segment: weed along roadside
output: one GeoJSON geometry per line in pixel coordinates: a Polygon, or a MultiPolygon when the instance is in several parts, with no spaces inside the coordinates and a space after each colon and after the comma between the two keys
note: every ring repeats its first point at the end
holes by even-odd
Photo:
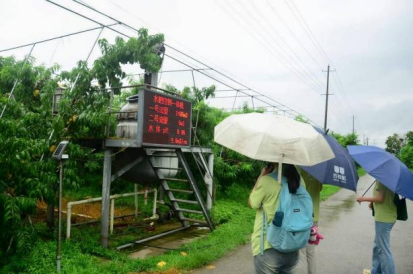
{"type": "MultiPolygon", "coordinates": [[[[138,251],[129,252],[125,251],[128,255],[128,259],[138,257],[147,259],[136,259],[153,267],[142,268],[142,271],[165,271],[165,273],[170,273],[167,271],[177,271],[171,273],[185,273],[190,270],[206,266],[213,268],[214,262],[240,246],[249,243],[254,219],[254,212],[250,208],[246,207],[245,202],[249,194],[249,190],[236,187],[232,187],[232,191],[238,196],[234,197],[227,197],[221,200],[218,200],[214,211],[215,219],[219,224],[214,232],[210,233],[201,233],[202,237],[191,238],[191,234],[183,239],[177,235],[171,237],[170,241],[166,239],[166,243],[161,239],[150,243],[138,251]],[[187,244],[185,238],[189,241],[187,244]]],[[[327,198],[340,190],[332,186],[326,186],[323,197],[327,198]]]]}
{"type": "MultiPolygon", "coordinates": [[[[245,202],[249,190],[234,186],[229,192],[233,191],[234,197],[229,196],[218,200],[215,205],[213,215],[217,228],[213,233],[194,228],[189,232],[189,236],[182,233],[183,239],[178,235],[174,235],[168,240],[162,238],[146,244],[152,246],[146,256],[136,256],[138,246],[120,251],[115,250],[117,245],[134,240],[142,231],[138,228],[132,226],[116,234],[109,238],[110,248],[103,248],[99,243],[99,225],[94,225],[86,228],[74,227],[70,241],[64,241],[62,245],[63,255],[62,260],[63,272],[68,273],[133,273],[166,271],[173,269],[185,272],[194,268],[200,267],[221,257],[241,244],[248,242],[254,213],[247,207],[245,202]]],[[[47,238],[48,234],[46,226],[39,223],[35,225],[40,235],[46,241],[36,241],[29,256],[15,257],[2,269],[1,273],[55,273],[54,257],[55,253],[55,245],[53,239],[47,238]]],[[[166,223],[164,229],[169,229],[175,225],[166,223]]],[[[151,206],[147,205],[149,211],[151,206]]],[[[141,250],[141,254],[146,252],[141,250]]]]}
{"type": "MultiPolygon", "coordinates": [[[[131,226],[122,231],[119,231],[109,238],[110,248],[104,248],[99,245],[99,228],[97,224],[87,228],[73,227],[71,241],[64,241],[62,247],[63,253],[62,264],[66,273],[134,273],[147,272],[184,273],[191,270],[213,264],[213,262],[227,254],[241,245],[249,243],[255,214],[253,210],[246,206],[250,189],[234,185],[227,190],[226,194],[216,201],[212,215],[217,227],[212,233],[199,229],[193,228],[189,231],[152,241],[140,246],[125,249],[120,252],[115,249],[117,245],[135,240],[138,235],[144,233],[141,228],[131,226]]],[[[14,263],[9,263],[2,269],[2,273],[23,273],[30,269],[29,273],[54,273],[54,256],[55,248],[54,241],[37,241],[34,245],[30,256],[15,258],[14,263]]],[[[321,195],[326,199],[339,190],[332,186],[325,186],[321,195]]],[[[38,223],[36,228],[39,232],[39,236],[47,240],[48,235],[46,225],[38,223]]],[[[120,210],[125,212],[133,203],[133,199],[127,199],[120,204],[120,210]]],[[[144,205],[142,200],[141,209],[150,213],[151,205],[144,205]]],[[[177,225],[165,223],[163,229],[169,229],[177,225]]],[[[95,212],[89,208],[87,212],[95,212]]]]}

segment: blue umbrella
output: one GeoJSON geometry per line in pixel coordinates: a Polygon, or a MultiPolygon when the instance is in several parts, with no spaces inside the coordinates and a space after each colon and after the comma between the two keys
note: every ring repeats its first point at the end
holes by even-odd
{"type": "Polygon", "coordinates": [[[413,201],[413,174],[400,160],[390,153],[378,147],[372,146],[348,146],[349,152],[350,154],[369,174],[382,183],[392,191],[413,201]]]}
{"type": "Polygon", "coordinates": [[[344,148],[332,137],[325,133],[319,128],[314,128],[323,135],[326,140],[335,154],[335,158],[320,163],[312,166],[300,166],[300,168],[307,172],[319,181],[324,184],[328,184],[337,186],[351,190],[356,191],[356,187],[358,180],[358,176],[357,169],[355,165],[354,161],[345,148],[344,148]]]}

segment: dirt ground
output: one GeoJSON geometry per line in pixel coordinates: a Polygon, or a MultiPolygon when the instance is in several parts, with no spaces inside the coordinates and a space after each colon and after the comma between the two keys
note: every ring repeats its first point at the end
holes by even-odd
{"type": "MultiPolygon", "coordinates": [[[[72,220],[72,224],[83,222],[91,221],[100,219],[101,211],[101,203],[99,200],[98,202],[86,203],[88,204],[73,205],[71,209],[72,220]]],[[[39,201],[37,204],[37,215],[34,219],[38,221],[46,220],[46,214],[47,206],[45,202],[39,201]]],[[[125,215],[134,213],[134,208],[122,206],[115,206],[115,216],[125,215]]],[[[62,217],[66,218],[67,205],[70,201],[63,197],[62,202],[62,217]]],[[[55,213],[59,210],[55,207],[55,213]]],[[[85,197],[88,199],[93,197],[85,197]]]]}

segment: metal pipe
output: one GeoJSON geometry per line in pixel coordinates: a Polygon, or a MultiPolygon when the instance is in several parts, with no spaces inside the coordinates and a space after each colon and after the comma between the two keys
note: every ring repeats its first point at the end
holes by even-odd
{"type": "Polygon", "coordinates": [[[186,227],[181,227],[168,231],[164,232],[160,234],[149,237],[141,240],[130,243],[120,246],[117,247],[117,250],[120,250],[124,248],[130,247],[136,244],[138,244],[152,240],[157,239],[164,236],[172,234],[179,231],[185,230],[190,228],[192,226],[184,226],[186,227]]]}
{"type": "MultiPolygon", "coordinates": [[[[108,113],[110,114],[112,109],[113,101],[114,92],[112,89],[110,92],[110,97],[109,108],[108,113]]],[[[107,129],[107,133],[106,135],[108,139],[110,136],[110,128],[111,126],[110,121],[111,123],[110,118],[109,116],[108,121],[107,129]]]]}
{"type": "MultiPolygon", "coordinates": [[[[135,197],[135,217],[138,217],[138,194],[136,194],[135,197]]],[[[135,193],[138,192],[138,184],[136,184],[135,183],[134,188],[135,193]]]]}
{"type": "Polygon", "coordinates": [[[206,180],[207,184],[208,191],[207,198],[207,208],[209,212],[211,211],[213,202],[213,179],[213,173],[214,159],[214,155],[213,153],[209,155],[208,160],[208,167],[209,173],[206,173],[206,175],[209,180],[206,180]]]}
{"type": "Polygon", "coordinates": [[[156,188],[153,189],[154,195],[153,210],[152,214],[153,213],[152,217],[155,217],[156,216],[157,200],[157,192],[158,192],[156,188]]]}
{"type": "Polygon", "coordinates": [[[111,203],[110,216],[110,234],[113,234],[113,230],[114,218],[114,211],[115,203],[115,199],[111,199],[111,203]]]}
{"type": "Polygon", "coordinates": [[[107,248],[108,244],[108,232],[109,210],[110,195],[111,175],[111,149],[106,149],[104,152],[104,165],[103,172],[102,191],[102,195],[101,218],[101,245],[107,248]]]}
{"type": "Polygon", "coordinates": [[[59,170],[60,168],[59,177],[59,187],[58,214],[58,226],[57,245],[57,254],[56,258],[57,262],[57,272],[60,273],[61,269],[61,231],[62,219],[61,221],[62,213],[62,190],[63,170],[63,160],[61,160],[59,164],[59,170]]]}
{"type": "Polygon", "coordinates": [[[103,28],[104,27],[109,27],[114,26],[120,24],[118,23],[113,23],[115,24],[106,25],[99,27],[92,28],[81,31],[76,32],[63,35],[47,39],[31,43],[18,46],[10,48],[0,50],[0,52],[3,52],[21,48],[37,44],[39,44],[67,37],[92,31],[103,28]]]}
{"type": "MultiPolygon", "coordinates": [[[[102,197],[98,197],[96,198],[91,198],[83,200],[76,201],[70,202],[67,205],[67,218],[66,235],[66,239],[69,239],[71,235],[71,227],[75,225],[71,225],[71,212],[72,206],[77,205],[95,202],[102,201],[102,197]]],[[[115,199],[123,197],[136,196],[145,194],[144,190],[139,192],[138,192],[119,194],[111,195],[109,198],[111,201],[115,199]]],[[[153,211],[152,213],[154,217],[156,215],[157,195],[158,190],[155,188],[148,191],[147,189],[147,193],[154,192],[154,200],[153,211]]],[[[133,214],[118,216],[115,217],[113,213],[113,218],[110,218],[111,223],[110,226],[113,227],[113,219],[119,218],[122,217],[135,215],[137,217],[138,213],[136,212],[137,208],[135,208],[135,213],[133,214]]],[[[91,222],[86,222],[89,223],[93,223],[98,221],[93,221],[91,222]]],[[[75,224],[78,225],[80,224],[75,224]]]]}
{"type": "MultiPolygon", "coordinates": [[[[86,59],[86,61],[87,63],[89,59],[99,39],[99,38],[105,27],[103,26],[100,31],[90,51],[86,59]]],[[[75,80],[70,90],[70,92],[71,94],[74,89],[74,87],[75,87],[80,76],[80,71],[77,75],[75,80]]]]}
{"type": "Polygon", "coordinates": [[[144,191],[144,205],[147,205],[148,199],[148,191],[146,188],[144,191]]]}
{"type": "MultiPolygon", "coordinates": [[[[94,220],[92,221],[84,222],[73,224],[70,226],[73,227],[84,225],[90,224],[97,223],[100,221],[98,220],[94,220]]],[[[117,216],[114,217],[114,219],[122,218],[127,217],[133,216],[135,215],[133,212],[132,214],[128,214],[117,216]]]]}

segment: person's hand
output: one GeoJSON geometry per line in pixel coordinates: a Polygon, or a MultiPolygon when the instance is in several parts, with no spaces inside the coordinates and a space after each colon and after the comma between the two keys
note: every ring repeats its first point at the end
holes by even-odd
{"type": "Polygon", "coordinates": [[[371,201],[368,206],[371,211],[373,208],[373,204],[371,201]]]}
{"type": "Polygon", "coordinates": [[[360,196],[356,198],[356,201],[360,203],[364,201],[364,197],[360,196]]]}

